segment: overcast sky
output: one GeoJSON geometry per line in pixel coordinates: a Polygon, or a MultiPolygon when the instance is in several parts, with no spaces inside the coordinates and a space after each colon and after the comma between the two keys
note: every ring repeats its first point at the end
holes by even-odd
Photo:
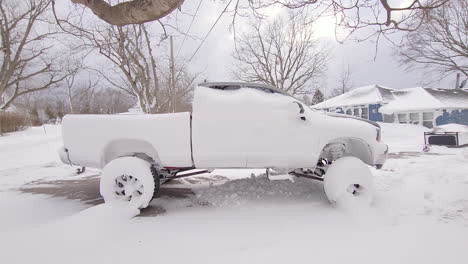
{"type": "MultiPolygon", "coordinates": [[[[377,84],[393,88],[406,88],[424,85],[449,88],[454,86],[455,76],[450,76],[441,82],[437,76],[428,74],[423,76],[423,72],[415,70],[410,71],[399,65],[390,43],[384,40],[380,42],[376,59],[374,61],[375,49],[375,44],[369,41],[358,43],[350,41],[340,45],[334,38],[334,18],[326,17],[314,24],[316,35],[323,41],[334,47],[328,69],[327,77],[323,84],[323,90],[329,90],[337,85],[337,80],[344,65],[350,64],[352,75],[351,80],[354,87],[372,84],[377,84]]],[[[189,69],[198,72],[202,71],[201,80],[206,79],[210,81],[226,81],[233,80],[230,71],[232,63],[231,54],[234,49],[234,42],[233,33],[229,30],[232,20],[231,14],[225,14],[215,27],[201,47],[199,51],[190,64],[189,69]]],[[[186,38],[184,45],[180,49],[184,36],[174,33],[175,54],[180,50],[179,57],[189,58],[195,51],[203,38],[224,8],[225,2],[202,0],[201,6],[193,22],[189,35],[196,36],[200,39],[186,38]]],[[[182,13],[176,10],[171,21],[176,24],[179,29],[185,33],[188,29],[193,17],[183,13],[194,14],[200,1],[184,1],[182,8],[182,13]]],[[[272,18],[285,10],[279,7],[267,11],[272,18]]],[[[245,26],[245,20],[238,19],[236,23],[236,30],[242,30],[245,26]]],[[[154,22],[150,25],[154,33],[160,32],[158,22],[154,22]]],[[[166,52],[168,51],[168,40],[160,48],[166,52]]],[[[398,41],[398,37],[394,35],[394,41],[398,41]]]]}
{"type": "MultiPolygon", "coordinates": [[[[375,44],[369,41],[358,43],[350,41],[340,45],[334,38],[334,18],[324,18],[315,24],[315,31],[317,36],[334,47],[333,56],[329,64],[328,76],[325,85],[329,88],[337,85],[337,79],[344,65],[351,64],[352,82],[354,86],[374,84],[395,88],[404,88],[427,85],[450,88],[454,87],[455,77],[451,76],[440,82],[438,77],[434,74],[425,74],[420,70],[408,70],[399,64],[392,48],[391,43],[385,40],[379,42],[377,57],[374,61],[375,49],[375,44]]],[[[229,30],[232,17],[228,14],[221,19],[199,51],[193,63],[193,69],[204,70],[204,77],[211,81],[226,80],[231,80],[230,69],[232,62],[230,55],[234,48],[233,34],[229,30]]],[[[210,1],[204,1],[195,19],[190,32],[198,36],[204,36],[219,15],[222,9],[222,5],[217,5],[210,1]]],[[[182,53],[187,56],[192,55],[199,41],[186,41],[182,49],[182,53]]],[[[186,1],[181,10],[194,13],[199,1],[186,1]]],[[[188,28],[191,18],[180,19],[182,28],[188,28]]],[[[177,50],[182,40],[176,39],[177,50]]],[[[242,20],[238,25],[238,29],[242,30],[242,20]]],[[[399,41],[398,36],[393,36],[394,41],[399,41]]],[[[273,11],[272,14],[276,14],[281,11],[273,11]]]]}

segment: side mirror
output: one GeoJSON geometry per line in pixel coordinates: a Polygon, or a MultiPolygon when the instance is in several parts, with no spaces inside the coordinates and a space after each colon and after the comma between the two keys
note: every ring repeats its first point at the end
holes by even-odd
{"type": "Polygon", "coordinates": [[[305,112],[305,110],[302,104],[302,103],[296,101],[292,103],[296,103],[298,106],[300,110],[299,112],[299,116],[302,121],[306,121],[306,118],[304,114],[305,112]]]}

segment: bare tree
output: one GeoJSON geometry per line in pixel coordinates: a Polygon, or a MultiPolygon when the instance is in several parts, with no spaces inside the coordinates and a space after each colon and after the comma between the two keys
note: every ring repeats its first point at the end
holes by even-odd
{"type": "Polygon", "coordinates": [[[33,92],[47,89],[55,85],[64,79],[65,75],[61,73],[60,68],[54,63],[54,59],[48,54],[53,45],[51,39],[55,32],[51,31],[47,31],[47,27],[43,27],[39,28],[41,24],[47,24],[46,16],[50,6],[51,0],[32,0],[22,1],[0,0],[0,34],[1,38],[0,73],[0,98],[2,98],[0,106],[0,110],[5,110],[20,96],[33,92]]]}
{"type": "Polygon", "coordinates": [[[309,92],[313,89],[314,82],[319,78],[324,75],[326,68],[326,64],[329,58],[329,49],[320,43],[314,38],[312,26],[305,23],[305,17],[301,15],[291,15],[287,19],[279,18],[270,23],[266,23],[258,20],[251,24],[248,31],[241,34],[236,40],[236,51],[232,54],[236,62],[233,72],[234,77],[241,80],[249,82],[259,82],[272,85],[279,89],[294,95],[309,92]]]}
{"type": "Polygon", "coordinates": [[[171,78],[171,72],[169,68],[161,67],[161,94],[160,92],[161,103],[159,108],[159,112],[170,112],[171,108],[174,112],[191,111],[191,105],[190,101],[194,86],[194,82],[198,77],[200,73],[193,74],[188,71],[185,67],[185,63],[180,62],[175,64],[175,90],[173,93],[171,90],[170,85],[172,81],[171,78]],[[174,100],[170,99],[174,96],[174,100]],[[171,104],[175,104],[174,106],[171,104]]]}
{"type": "Polygon", "coordinates": [[[421,67],[434,69],[444,75],[456,72],[460,72],[468,77],[468,3],[464,0],[451,0],[448,4],[440,8],[428,12],[427,23],[423,24],[417,32],[410,32],[403,38],[399,52],[401,64],[411,67],[421,67]]]}
{"type": "MultiPolygon", "coordinates": [[[[395,30],[413,30],[419,27],[424,21],[426,14],[429,10],[440,8],[450,0],[429,0],[425,1],[417,0],[401,3],[395,3],[388,0],[363,1],[361,0],[288,0],[284,1],[274,0],[257,0],[255,1],[237,0],[228,2],[227,8],[232,4],[234,15],[234,22],[237,15],[246,9],[250,10],[258,17],[264,16],[262,10],[268,7],[275,6],[281,6],[290,9],[312,9],[320,14],[329,13],[333,14],[336,18],[337,24],[345,27],[353,31],[365,27],[377,27],[379,33],[395,30]]],[[[181,6],[184,0],[131,0],[119,3],[113,6],[105,0],[70,0],[74,3],[80,4],[89,8],[101,19],[111,24],[118,25],[137,24],[157,20],[165,16],[181,6]]]]}
{"type": "Polygon", "coordinates": [[[81,65],[77,64],[73,65],[68,65],[69,68],[67,70],[69,74],[65,80],[65,90],[66,100],[68,104],[70,114],[76,114],[75,106],[78,106],[78,110],[81,104],[83,104],[83,100],[88,96],[88,94],[93,92],[98,83],[97,79],[93,81],[89,78],[86,79],[78,80],[80,76],[80,73],[83,69],[81,65]]]}
{"type": "Polygon", "coordinates": [[[96,49],[113,65],[113,72],[100,73],[109,83],[136,98],[139,105],[145,113],[153,113],[157,112],[159,100],[158,96],[159,90],[159,79],[155,57],[152,50],[153,44],[145,25],[132,25],[124,27],[109,26],[101,30],[97,30],[90,35],[87,33],[83,35],[87,38],[85,45],[87,48],[96,49]]]}
{"type": "Polygon", "coordinates": [[[352,70],[349,64],[346,64],[346,67],[343,63],[342,68],[342,69],[339,76],[338,77],[338,87],[332,91],[332,96],[336,96],[348,92],[352,87],[353,86],[351,78],[352,74],[352,70]]]}
{"type": "Polygon", "coordinates": [[[139,24],[160,19],[167,15],[176,9],[180,7],[184,0],[138,0],[126,1],[112,5],[107,0],[70,0],[74,3],[83,5],[91,9],[93,13],[101,19],[110,24],[120,26],[131,24],[139,24]]]}

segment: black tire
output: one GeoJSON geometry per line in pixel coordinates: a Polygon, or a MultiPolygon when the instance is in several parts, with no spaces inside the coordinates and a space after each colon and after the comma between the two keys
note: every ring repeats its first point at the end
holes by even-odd
{"type": "Polygon", "coordinates": [[[153,176],[154,182],[154,189],[153,196],[151,200],[151,201],[155,198],[156,198],[159,192],[161,184],[161,181],[160,176],[157,170],[154,166],[151,166],[151,171],[153,176]]]}

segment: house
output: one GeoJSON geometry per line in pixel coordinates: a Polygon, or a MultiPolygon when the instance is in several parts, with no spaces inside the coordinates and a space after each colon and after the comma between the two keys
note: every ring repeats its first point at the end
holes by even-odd
{"type": "Polygon", "coordinates": [[[394,89],[377,85],[371,85],[354,89],[348,92],[312,106],[311,107],[315,109],[352,115],[378,122],[402,123],[419,124],[431,128],[435,126],[453,123],[468,125],[468,89],[450,89],[424,88],[420,87],[404,89],[394,89]]]}

